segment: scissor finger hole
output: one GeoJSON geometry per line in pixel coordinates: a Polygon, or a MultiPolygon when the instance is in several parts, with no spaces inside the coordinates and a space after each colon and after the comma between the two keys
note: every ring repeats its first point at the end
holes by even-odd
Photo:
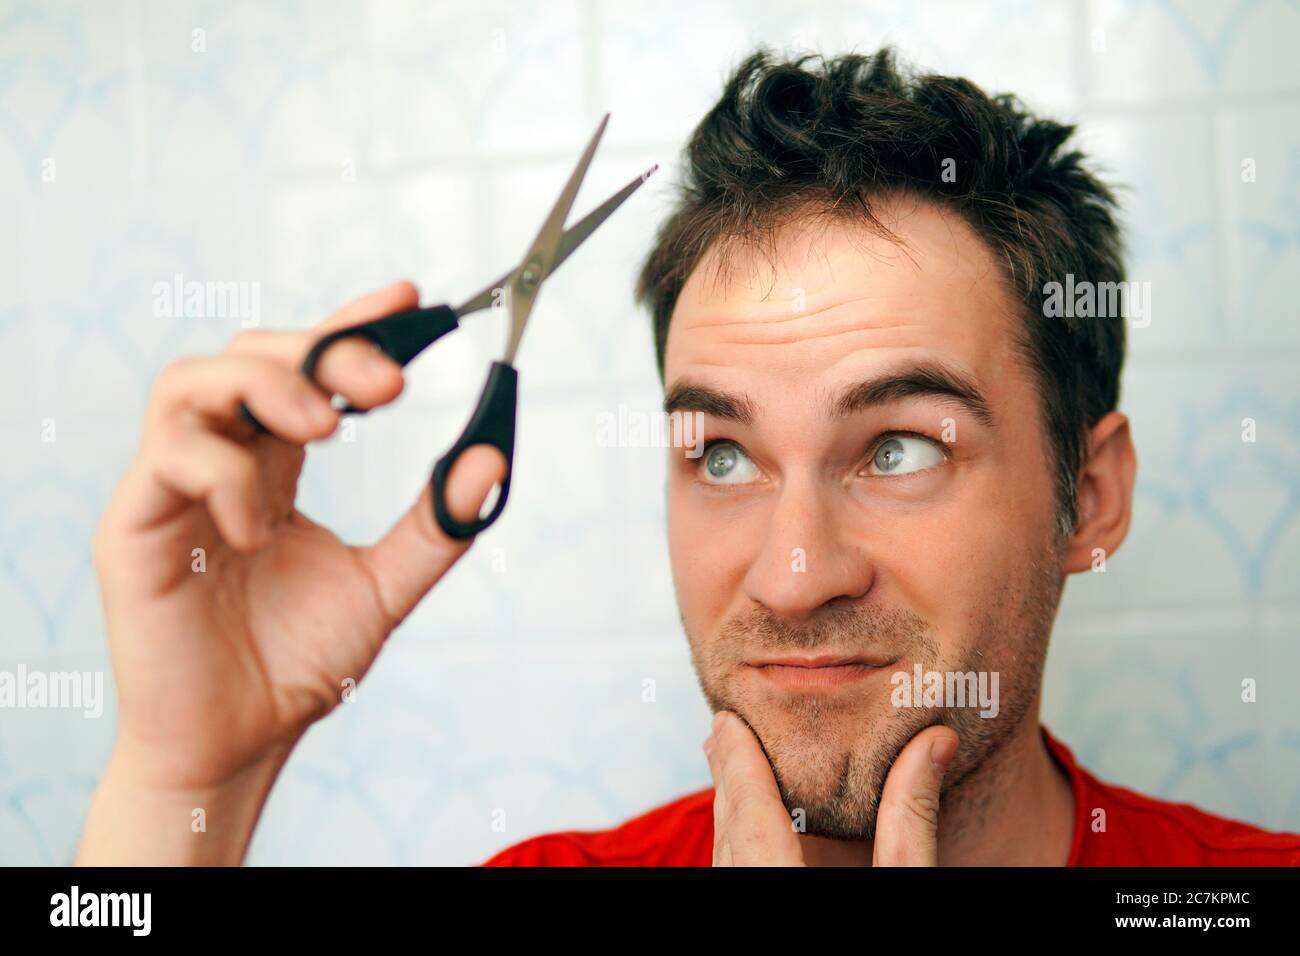
{"type": "Polygon", "coordinates": [[[479,520],[485,520],[489,517],[496,505],[501,493],[501,483],[494,483],[492,487],[490,488],[478,515],[479,520]]]}

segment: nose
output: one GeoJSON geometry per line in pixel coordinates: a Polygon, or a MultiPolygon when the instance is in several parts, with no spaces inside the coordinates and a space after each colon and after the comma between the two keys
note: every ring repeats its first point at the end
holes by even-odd
{"type": "Polygon", "coordinates": [[[782,617],[804,621],[831,600],[863,598],[872,587],[875,572],[866,550],[845,536],[848,523],[841,511],[852,503],[838,500],[835,491],[818,484],[814,477],[788,477],[770,512],[767,534],[743,581],[747,596],[782,617]]]}

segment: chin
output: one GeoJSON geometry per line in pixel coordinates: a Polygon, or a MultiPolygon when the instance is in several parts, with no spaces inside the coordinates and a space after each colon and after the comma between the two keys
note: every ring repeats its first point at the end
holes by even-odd
{"type": "Polygon", "coordinates": [[[899,751],[915,733],[934,720],[931,715],[906,720],[896,710],[884,713],[870,704],[848,708],[810,708],[805,700],[793,708],[767,700],[762,705],[740,712],[756,734],[771,764],[785,807],[795,820],[803,819],[805,834],[843,840],[872,839],[884,780],[899,751]]]}
{"type": "Polygon", "coordinates": [[[839,839],[861,839],[873,829],[879,784],[862,771],[875,761],[853,750],[863,747],[863,718],[833,718],[817,728],[810,728],[781,711],[765,709],[752,716],[742,714],[755,732],[769,760],[784,804],[795,821],[803,820],[805,833],[839,839]]]}
{"type": "Polygon", "coordinates": [[[803,820],[802,832],[807,835],[840,840],[865,840],[873,838],[880,790],[864,783],[849,783],[854,774],[850,762],[846,759],[840,772],[831,778],[819,775],[806,779],[790,777],[782,784],[782,774],[778,773],[778,781],[786,808],[793,820],[803,820]]]}

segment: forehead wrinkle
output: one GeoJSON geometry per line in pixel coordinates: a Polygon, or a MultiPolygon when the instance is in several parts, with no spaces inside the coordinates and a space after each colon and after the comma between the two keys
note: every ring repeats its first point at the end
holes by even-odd
{"type": "MultiPolygon", "coordinates": [[[[743,372],[752,365],[753,371],[785,374],[808,373],[816,380],[844,373],[851,366],[872,365],[898,350],[939,353],[954,359],[953,346],[966,345],[982,368],[992,342],[984,334],[973,334],[975,301],[994,291],[980,282],[997,268],[988,256],[960,248],[961,229],[946,219],[936,238],[945,251],[956,245],[957,258],[925,256],[935,280],[919,286],[910,281],[901,286],[893,269],[878,275],[847,255],[818,248],[812,274],[793,267],[775,271],[776,288],[784,284],[804,288],[810,308],[799,312],[760,289],[726,297],[732,302],[718,301],[707,283],[695,283],[694,293],[679,300],[680,309],[669,326],[668,362],[682,370],[691,367],[743,372]],[[746,346],[773,346],[748,351],[739,351],[746,346]]],[[[911,249],[901,258],[896,244],[889,244],[890,258],[912,276],[924,272],[911,249]]],[[[877,261],[883,257],[855,240],[850,253],[877,261]]],[[[1005,294],[1000,282],[995,289],[1005,294]]]]}
{"type": "Polygon", "coordinates": [[[810,320],[827,313],[850,306],[880,298],[880,293],[872,294],[865,293],[838,300],[814,309],[792,310],[787,314],[785,305],[765,317],[743,316],[730,317],[725,314],[719,314],[711,321],[708,316],[693,316],[683,323],[687,328],[705,329],[722,327],[753,326],[768,327],[785,323],[810,320]]]}
{"type": "Polygon", "coordinates": [[[685,324],[681,331],[697,334],[706,338],[709,346],[742,345],[789,345],[846,335],[874,335],[940,331],[933,322],[915,321],[887,316],[864,316],[860,312],[830,317],[832,313],[870,298],[863,296],[812,312],[803,312],[793,316],[776,318],[740,318],[711,321],[693,321],[685,324]]]}
{"type": "Polygon", "coordinates": [[[871,335],[875,333],[895,333],[909,330],[931,328],[923,323],[910,323],[908,324],[895,324],[884,327],[869,327],[865,328],[856,325],[851,328],[834,328],[808,333],[758,339],[717,337],[713,340],[713,344],[745,346],[772,346],[789,345],[849,335],[871,335]]]}

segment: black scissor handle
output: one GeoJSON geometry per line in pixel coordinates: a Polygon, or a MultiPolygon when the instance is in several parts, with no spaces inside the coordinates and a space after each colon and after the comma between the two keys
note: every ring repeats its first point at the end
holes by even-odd
{"type": "MultiPolygon", "coordinates": [[[[427,307],[417,307],[334,331],[324,336],[315,343],[305,358],[302,367],[303,373],[314,382],[316,369],[325,351],[340,340],[351,338],[364,338],[375,344],[381,351],[403,367],[440,337],[458,328],[458,314],[448,305],[427,307]]],[[[268,432],[242,401],[238,412],[244,420],[262,432],[268,432]]],[[[358,415],[368,411],[349,405],[340,409],[344,413],[358,415]]]]}
{"type": "Polygon", "coordinates": [[[471,538],[494,523],[502,512],[507,502],[512,474],[517,400],[517,369],[501,362],[493,362],[477,407],[463,432],[446,454],[435,463],[431,478],[433,505],[436,519],[444,532],[454,539],[463,540],[471,538]],[[506,461],[506,471],[500,485],[497,501],[489,514],[469,522],[461,522],[450,514],[445,497],[447,479],[453,464],[467,448],[481,444],[491,445],[501,452],[506,461]]]}

